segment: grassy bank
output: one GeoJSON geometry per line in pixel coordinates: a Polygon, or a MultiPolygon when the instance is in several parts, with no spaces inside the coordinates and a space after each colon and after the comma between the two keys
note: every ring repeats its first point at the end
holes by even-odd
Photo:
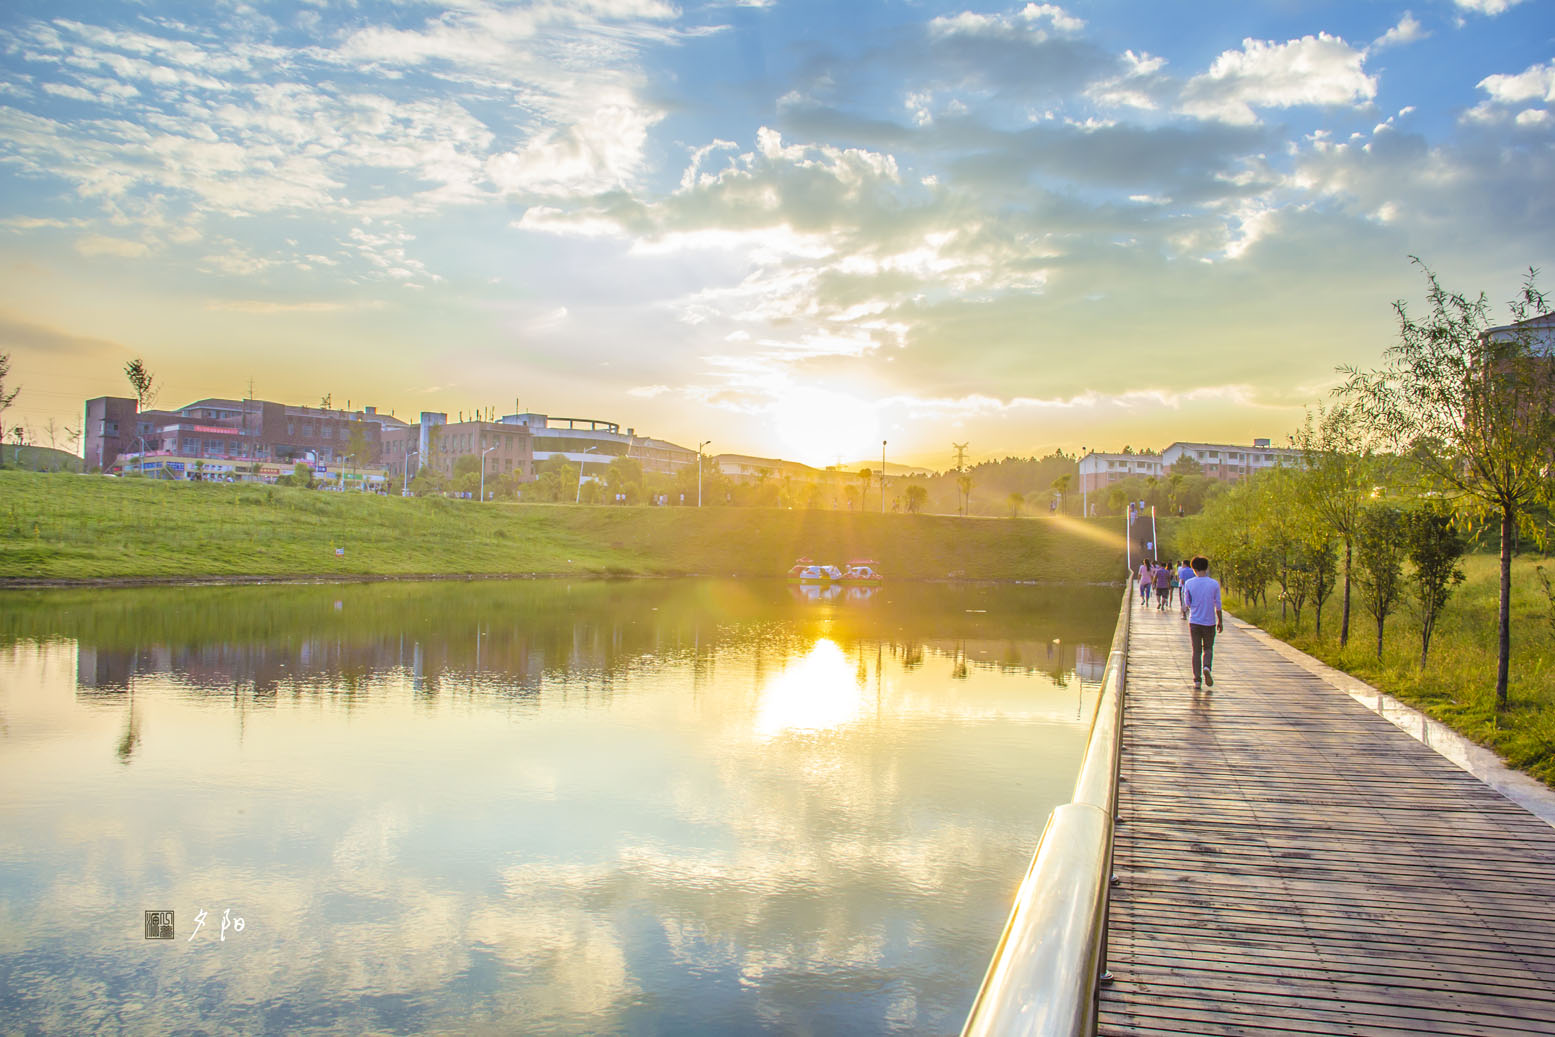
{"type": "Polygon", "coordinates": [[[1375,621],[1365,610],[1357,593],[1354,599],[1349,643],[1342,651],[1337,643],[1343,599],[1338,591],[1324,606],[1322,637],[1315,636],[1313,610],[1305,608],[1301,623],[1282,617],[1278,601],[1265,608],[1229,603],[1235,613],[1306,652],[1405,701],[1503,756],[1512,765],[1555,787],[1555,633],[1548,617],[1547,600],[1534,568],[1541,564],[1555,578],[1555,562],[1527,556],[1513,561],[1512,648],[1508,710],[1498,713],[1493,703],[1496,654],[1497,558],[1478,554],[1464,560],[1467,581],[1457,589],[1437,627],[1426,668],[1420,668],[1420,624],[1405,608],[1388,619],[1381,661],[1376,656],[1375,621]]]}
{"type": "Polygon", "coordinates": [[[805,510],[576,507],[376,497],[267,486],[188,483],[0,471],[0,580],[179,579],[199,577],[326,577],[484,574],[717,575],[768,576],[783,573],[799,555],[836,562],[872,557],[889,577],[1099,582],[1120,579],[1124,570],[1121,536],[1074,519],[983,519],[805,510]]]}

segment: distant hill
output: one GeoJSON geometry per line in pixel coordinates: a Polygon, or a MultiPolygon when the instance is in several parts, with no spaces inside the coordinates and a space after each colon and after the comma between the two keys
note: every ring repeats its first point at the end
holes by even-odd
{"type": "Polygon", "coordinates": [[[34,471],[64,471],[81,472],[84,461],[78,456],[63,450],[39,446],[19,446],[7,444],[0,447],[0,467],[12,468],[34,471]]]}

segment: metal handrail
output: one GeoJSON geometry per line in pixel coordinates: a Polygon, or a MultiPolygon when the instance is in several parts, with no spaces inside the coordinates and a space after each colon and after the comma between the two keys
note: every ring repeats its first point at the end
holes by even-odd
{"type": "Polygon", "coordinates": [[[962,1032],[963,1037],[1026,1034],[1048,1037],[1084,1037],[1095,1032],[1096,988],[1106,960],[1106,926],[1126,674],[1126,652],[1133,587],[1132,580],[1126,586],[1073,800],[1054,809],[1048,820],[989,967],[962,1032]]]}

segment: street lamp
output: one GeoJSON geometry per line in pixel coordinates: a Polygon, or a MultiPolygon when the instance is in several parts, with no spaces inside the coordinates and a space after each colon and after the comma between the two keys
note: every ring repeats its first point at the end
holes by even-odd
{"type": "MultiPolygon", "coordinates": [[[[585,462],[580,459],[579,467],[580,469],[577,490],[575,497],[575,504],[581,502],[581,487],[583,483],[585,462]]],[[[596,451],[597,447],[589,447],[582,453],[590,453],[596,451]]]]}
{"type": "Polygon", "coordinates": [[[402,483],[402,497],[408,495],[408,478],[410,457],[419,457],[419,450],[411,451],[406,455],[402,483]]]}
{"type": "Polygon", "coordinates": [[[702,464],[703,448],[711,443],[710,439],[709,441],[701,441],[698,446],[698,494],[697,505],[700,509],[702,505],[702,464]]]}
{"type": "Polygon", "coordinates": [[[483,450],[481,456],[480,501],[485,502],[484,489],[485,461],[486,455],[496,448],[496,444],[483,450]]]}
{"type": "Polygon", "coordinates": [[[879,478],[880,482],[881,514],[884,515],[885,511],[885,461],[887,440],[882,439],[882,460],[879,478]]]}

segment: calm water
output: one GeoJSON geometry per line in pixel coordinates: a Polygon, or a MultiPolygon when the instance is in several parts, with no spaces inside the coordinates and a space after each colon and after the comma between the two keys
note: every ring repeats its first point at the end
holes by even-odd
{"type": "Polygon", "coordinates": [[[1118,603],[1113,589],[900,585],[828,596],[775,584],[688,581],[640,583],[464,583],[9,594],[0,603],[0,1031],[251,1032],[795,1033],[954,1032],[962,1023],[1048,810],[1069,795],[1118,603]],[[145,940],[145,911],[174,910],[173,940],[145,940]]]}

